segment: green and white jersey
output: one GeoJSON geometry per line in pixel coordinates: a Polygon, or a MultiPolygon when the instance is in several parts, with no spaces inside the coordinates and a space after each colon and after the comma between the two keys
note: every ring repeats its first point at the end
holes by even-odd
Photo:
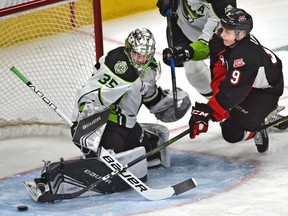
{"type": "Polygon", "coordinates": [[[178,0],[178,8],[176,12],[178,16],[178,24],[187,38],[191,41],[194,42],[200,39],[202,41],[208,42],[213,32],[217,26],[221,16],[226,12],[236,6],[236,0],[206,0],[208,1],[202,0],[178,0]]]}
{"type": "MultiPolygon", "coordinates": [[[[152,84],[139,77],[139,76],[134,68],[131,64],[129,59],[125,53],[124,47],[118,47],[108,53],[106,57],[102,57],[95,66],[93,75],[82,88],[77,91],[77,104],[74,111],[73,120],[77,120],[79,110],[83,109],[83,105],[88,102],[95,102],[110,108],[110,113],[109,120],[118,124],[131,128],[134,126],[137,120],[137,115],[145,97],[152,98],[157,94],[158,90],[156,84],[152,84]]],[[[147,68],[147,74],[156,72],[158,65],[154,60],[147,68]]]]}

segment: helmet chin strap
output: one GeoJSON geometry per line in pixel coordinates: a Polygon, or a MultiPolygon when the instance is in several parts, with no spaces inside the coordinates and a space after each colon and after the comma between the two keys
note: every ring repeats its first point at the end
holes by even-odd
{"type": "Polygon", "coordinates": [[[241,38],[240,34],[241,32],[241,30],[234,30],[235,37],[234,42],[235,43],[229,46],[231,48],[235,47],[238,43],[239,41],[243,39],[246,35],[245,36],[241,38]],[[237,40],[238,38],[239,40],[237,40]]]}

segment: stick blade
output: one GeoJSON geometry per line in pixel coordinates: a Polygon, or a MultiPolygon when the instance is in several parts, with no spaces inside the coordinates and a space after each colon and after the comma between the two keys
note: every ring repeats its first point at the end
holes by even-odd
{"type": "Polygon", "coordinates": [[[143,192],[143,196],[149,200],[153,200],[153,201],[166,199],[176,195],[178,195],[188,191],[196,187],[197,185],[197,183],[194,178],[191,178],[172,186],[160,189],[152,189],[143,192]]]}
{"type": "Polygon", "coordinates": [[[197,183],[195,179],[193,178],[189,178],[191,179],[187,179],[187,180],[173,186],[171,187],[173,187],[175,191],[175,195],[178,195],[183,193],[196,187],[197,185],[197,183]]]}

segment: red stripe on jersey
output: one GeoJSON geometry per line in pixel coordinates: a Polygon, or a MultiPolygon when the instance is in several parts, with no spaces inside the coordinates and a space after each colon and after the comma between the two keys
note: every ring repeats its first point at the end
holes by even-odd
{"type": "Polygon", "coordinates": [[[219,84],[224,80],[227,73],[227,71],[225,67],[219,59],[214,65],[212,73],[213,73],[213,80],[211,82],[211,86],[213,95],[216,95],[219,91],[219,84]]]}
{"type": "Polygon", "coordinates": [[[223,108],[218,102],[215,97],[216,96],[212,96],[210,100],[208,101],[208,105],[213,109],[213,113],[212,114],[215,120],[218,122],[229,117],[230,116],[228,111],[223,108]]]}

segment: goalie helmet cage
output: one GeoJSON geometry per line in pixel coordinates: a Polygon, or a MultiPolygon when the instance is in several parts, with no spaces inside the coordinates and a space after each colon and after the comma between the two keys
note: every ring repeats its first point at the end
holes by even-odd
{"type": "Polygon", "coordinates": [[[75,101],[75,95],[76,89],[82,86],[91,75],[94,66],[96,62],[103,54],[102,23],[100,0],[1,0],[0,7],[0,69],[0,77],[1,81],[0,90],[1,109],[0,116],[0,139],[12,137],[31,135],[49,135],[62,134],[69,135],[66,124],[46,106],[43,103],[39,97],[35,96],[33,92],[18,79],[9,69],[13,66],[19,68],[45,95],[48,98],[64,110],[68,116],[72,116],[72,111],[75,101]]]}

